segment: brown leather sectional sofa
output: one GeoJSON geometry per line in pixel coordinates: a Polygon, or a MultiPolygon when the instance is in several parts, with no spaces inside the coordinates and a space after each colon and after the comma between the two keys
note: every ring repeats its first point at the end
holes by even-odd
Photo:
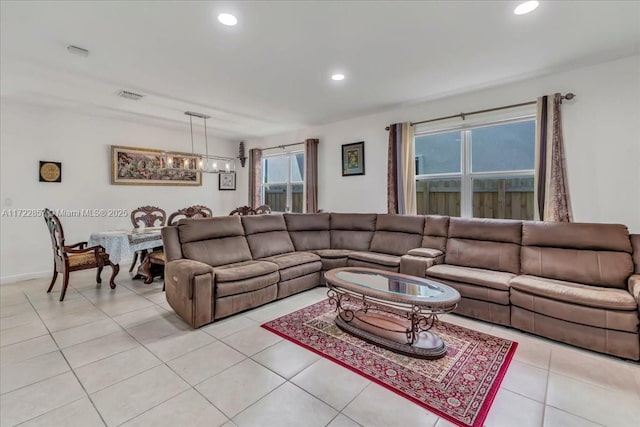
{"type": "Polygon", "coordinates": [[[165,276],[167,300],[177,313],[196,328],[219,319],[323,284],[325,270],[346,266],[365,266],[431,278],[455,287],[463,297],[456,312],[464,315],[512,327],[578,346],[634,360],[640,360],[639,315],[640,293],[640,235],[629,235],[626,226],[611,224],[564,224],[524,221],[468,219],[439,216],[407,216],[380,214],[321,213],[225,217],[180,221],[179,225],[163,228],[163,237],[166,257],[165,276]]]}

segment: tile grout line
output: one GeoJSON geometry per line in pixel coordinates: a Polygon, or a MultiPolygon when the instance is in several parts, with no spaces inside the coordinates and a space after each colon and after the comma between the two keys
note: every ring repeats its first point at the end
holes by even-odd
{"type": "MultiPolygon", "coordinates": [[[[96,406],[95,403],[78,377],[77,374],[70,364],[66,356],[62,351],[46,324],[44,325],[59,351],[61,355],[67,364],[70,370],[74,376],[77,382],[80,386],[96,412],[105,426],[108,426],[102,415],[96,406]]],[[[26,293],[25,295],[32,306],[40,320],[42,321],[40,314],[33,305],[30,299],[26,293]]],[[[56,410],[67,405],[66,404],[52,410],[56,410]]],[[[51,411],[48,411],[44,414],[51,412],[51,411]]]]}

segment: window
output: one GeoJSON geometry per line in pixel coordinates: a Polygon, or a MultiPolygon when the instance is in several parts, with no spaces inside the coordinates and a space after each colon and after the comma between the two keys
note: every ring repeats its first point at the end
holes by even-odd
{"type": "Polygon", "coordinates": [[[535,119],[527,118],[471,128],[427,133],[416,133],[415,140],[417,204],[418,213],[483,218],[534,219],[534,168],[535,146],[535,119]]]}
{"type": "Polygon", "coordinates": [[[262,188],[262,198],[263,204],[269,205],[274,212],[303,212],[304,172],[304,152],[282,154],[263,157],[263,174],[264,180],[262,188]]]}

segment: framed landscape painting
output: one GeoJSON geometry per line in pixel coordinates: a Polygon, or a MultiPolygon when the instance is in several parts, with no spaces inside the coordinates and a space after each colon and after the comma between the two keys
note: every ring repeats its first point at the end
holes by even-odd
{"type": "Polygon", "coordinates": [[[364,145],[364,141],[355,143],[342,145],[342,176],[365,175],[365,170],[364,145]]]}
{"type": "MultiPolygon", "coordinates": [[[[111,145],[111,183],[118,185],[165,185],[188,186],[202,186],[202,178],[201,173],[185,169],[171,169],[163,168],[163,150],[118,146],[111,145]]],[[[199,161],[199,158],[187,153],[172,153],[172,158],[175,164],[183,164],[187,162],[199,161]]]]}

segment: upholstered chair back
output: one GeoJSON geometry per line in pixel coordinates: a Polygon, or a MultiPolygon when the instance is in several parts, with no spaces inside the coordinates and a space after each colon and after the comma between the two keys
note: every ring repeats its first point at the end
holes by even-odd
{"type": "MultiPolygon", "coordinates": [[[[205,263],[214,267],[222,265],[251,260],[251,254],[241,222],[240,217],[234,216],[197,219],[181,219],[177,226],[177,233],[181,246],[182,257],[205,263]]],[[[164,240],[164,244],[169,260],[173,259],[175,250],[167,248],[173,246],[171,241],[164,240]]],[[[163,230],[163,239],[171,233],[163,230]]]]}
{"type": "Polygon", "coordinates": [[[344,249],[362,251],[368,251],[370,247],[371,241],[375,230],[377,214],[330,213],[330,219],[331,229],[330,233],[331,239],[331,249],[344,249]]]}
{"type": "Polygon", "coordinates": [[[520,249],[522,226],[522,222],[513,220],[477,219],[470,219],[451,217],[449,221],[448,238],[446,246],[446,253],[445,260],[446,264],[486,269],[520,274],[520,249]]]}
{"type": "Polygon", "coordinates": [[[243,225],[249,247],[254,259],[257,259],[296,251],[289,235],[283,215],[277,214],[271,214],[269,215],[258,215],[244,216],[240,217],[243,225]]]}
{"type": "Polygon", "coordinates": [[[330,215],[327,213],[318,213],[316,214],[285,214],[284,217],[289,234],[294,246],[297,251],[302,251],[330,249],[330,215]]]}
{"type": "Polygon", "coordinates": [[[627,227],[623,225],[614,224],[526,222],[523,224],[521,261],[523,274],[531,275],[603,287],[626,288],[628,278],[634,271],[632,256],[633,251],[627,227]]]}
{"type": "Polygon", "coordinates": [[[370,246],[370,251],[383,253],[401,256],[407,254],[409,250],[421,247],[423,236],[424,223],[425,219],[424,216],[392,215],[393,214],[377,214],[376,227],[370,246]]]}
{"type": "Polygon", "coordinates": [[[449,225],[449,216],[431,215],[427,215],[425,218],[425,226],[423,232],[423,237],[421,247],[435,249],[445,252],[446,249],[449,225]]]}

